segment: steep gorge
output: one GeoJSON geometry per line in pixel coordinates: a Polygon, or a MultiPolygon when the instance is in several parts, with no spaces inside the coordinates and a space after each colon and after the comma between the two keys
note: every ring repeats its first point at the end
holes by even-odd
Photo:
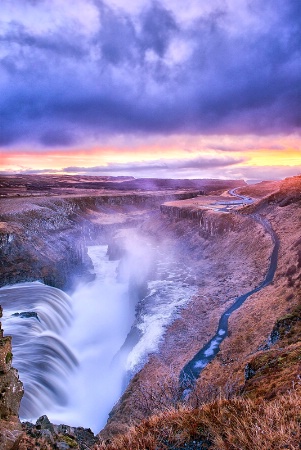
{"type": "MultiPolygon", "coordinates": [[[[122,228],[135,227],[149,216],[152,212],[162,201],[174,199],[181,199],[197,195],[195,191],[141,194],[106,195],[100,196],[56,198],[2,199],[1,204],[1,285],[39,280],[51,286],[74,290],[81,280],[85,282],[92,279],[91,270],[91,261],[87,254],[87,245],[105,243],[109,241],[114,233],[122,228]]],[[[20,432],[17,417],[21,397],[16,397],[14,409],[6,420],[7,413],[1,415],[4,431],[14,417],[20,432]]],[[[7,368],[0,377],[4,393],[7,385],[7,368]]],[[[12,353],[10,348],[6,348],[11,342],[11,338],[7,337],[2,341],[8,342],[4,349],[6,353],[3,358],[12,353]]],[[[17,392],[13,387],[14,379],[10,377],[11,381],[10,391],[17,392]]],[[[14,445],[13,441],[7,445],[14,445]]]]}
{"type": "MultiPolygon", "coordinates": [[[[151,357],[148,363],[131,383],[127,391],[116,408],[107,427],[102,434],[103,438],[127,431],[130,417],[139,423],[143,417],[167,410],[181,400],[177,395],[177,386],[180,370],[213,335],[222,312],[234,301],[235,297],[260,283],[264,279],[273,243],[261,227],[250,218],[249,214],[259,214],[271,223],[280,241],[279,260],[273,283],[251,296],[230,318],[228,335],[221,345],[220,351],[214,360],[204,369],[191,398],[192,405],[206,403],[222,396],[241,395],[265,400],[282,399],[281,395],[300,389],[300,345],[301,337],[298,326],[300,314],[301,274],[300,254],[301,196],[301,177],[295,177],[284,182],[260,201],[241,210],[239,215],[224,216],[212,211],[199,213],[204,219],[209,213],[211,224],[208,232],[205,219],[200,223],[194,211],[189,217],[189,208],[185,207],[184,218],[179,211],[181,204],[169,211],[165,206],[168,228],[184,243],[181,247],[182,255],[194,258],[194,266],[201,265],[205,281],[199,292],[182,312],[181,317],[170,326],[166,333],[158,354],[151,357]],[[231,223],[229,228],[219,224],[219,217],[231,223]],[[206,264],[200,263],[203,257],[206,264]]],[[[153,442],[160,442],[166,431],[161,421],[161,429],[153,430],[153,442]]],[[[165,427],[174,427],[174,433],[182,434],[173,421],[165,427]]],[[[181,414],[190,414],[181,412],[173,419],[180,424],[182,420],[181,414]]],[[[244,188],[245,195],[252,195],[252,187],[244,188]]],[[[134,442],[133,447],[137,449],[134,432],[129,438],[134,442]]],[[[144,426],[149,426],[157,420],[155,416],[144,426]]]]}
{"type": "Polygon", "coordinates": [[[178,383],[180,373],[184,366],[210,338],[214,333],[221,315],[234,301],[236,297],[256,287],[263,279],[267,270],[272,243],[270,236],[262,229],[261,225],[250,217],[242,215],[221,213],[203,210],[196,214],[195,209],[185,208],[184,218],[181,214],[181,201],[178,206],[163,205],[160,215],[142,226],[143,232],[156,238],[167,251],[172,248],[177,258],[181,259],[188,270],[192,268],[195,275],[194,282],[197,290],[188,303],[180,312],[180,316],[168,328],[161,342],[158,353],[151,355],[146,365],[131,381],[125,393],[113,411],[107,426],[101,434],[104,438],[126,430],[130,420],[139,420],[146,415],[150,414],[167,405],[170,399],[161,392],[169,389],[168,382],[173,384],[178,383]],[[167,383],[162,386],[162,379],[167,383]],[[252,248],[249,244],[252,239],[252,248]]]}
{"type": "Polygon", "coordinates": [[[1,275],[0,286],[17,282],[40,280],[49,285],[65,289],[70,289],[76,279],[87,276],[87,268],[89,268],[89,261],[86,255],[86,244],[93,242],[106,242],[115,230],[123,227],[136,226],[143,216],[163,202],[173,199],[183,199],[192,197],[197,195],[198,191],[154,193],[143,194],[131,193],[91,196],[52,197],[22,198],[9,198],[1,199],[0,227],[0,248],[2,256],[0,263],[1,275]]]}
{"type": "MultiPolygon", "coordinates": [[[[54,223],[40,219],[49,205],[37,203],[39,212],[25,224],[32,232],[31,239],[38,250],[41,240],[53,232],[52,251],[58,255],[63,251],[64,257],[72,255],[67,242],[81,236],[85,243],[106,240],[121,228],[138,228],[141,235],[160,243],[162,251],[182,260],[185,267],[194,274],[185,282],[196,287],[197,292],[185,306],[179,309],[177,318],[170,323],[160,344],[159,351],[150,355],[148,362],[132,379],[122,398],[112,412],[108,425],[100,436],[107,438],[127,430],[130,422],[139,420],[167,406],[170,399],[162,399],[162,379],[167,383],[177,381],[181,369],[206,342],[213,335],[222,312],[231,305],[237,296],[254,288],[262,281],[267,270],[272,243],[269,235],[249,215],[258,213],[270,220],[280,239],[279,265],[274,283],[263,291],[252,296],[230,319],[228,338],[223,342],[220,352],[204,371],[198,382],[197,388],[208,394],[208,390],[225,389],[232,383],[240,391],[245,385],[245,366],[258,354],[269,349],[271,345],[269,337],[277,320],[293,311],[299,301],[300,287],[300,196],[299,179],[284,182],[278,192],[266,197],[255,205],[242,209],[239,214],[224,214],[194,205],[188,207],[180,201],[175,205],[163,204],[160,213],[152,208],[141,208],[142,200],[137,208],[131,196],[125,205],[115,198],[108,207],[104,205],[95,207],[95,200],[90,201],[77,200],[68,215],[70,206],[65,207],[65,199],[56,199],[57,204],[62,204],[62,214],[57,216],[57,205],[54,209],[56,219],[54,223]],[[144,403],[142,399],[145,394],[162,400],[144,403]],[[61,234],[63,246],[55,248],[55,238],[61,234]],[[45,229],[41,235],[35,234],[35,223],[40,231],[45,229]]],[[[2,238],[5,255],[13,261],[17,254],[12,244],[22,237],[19,224],[28,219],[23,210],[20,216],[8,221],[7,211],[2,217],[2,238]]],[[[81,253],[71,273],[83,273],[83,267],[88,268],[89,264],[84,251],[75,246],[74,251],[81,253]]],[[[69,284],[52,274],[56,255],[40,264],[55,277],[51,279],[61,287],[69,284]]],[[[37,278],[25,267],[20,266],[20,275],[12,273],[12,282],[37,278]]],[[[157,203],[150,199],[152,207],[172,199],[161,196],[157,203]]],[[[251,376],[248,389],[254,391],[253,383],[251,376]]],[[[41,269],[38,264],[38,278],[43,279],[41,269]]],[[[255,360],[251,365],[257,372],[258,364],[255,360]]],[[[31,256],[32,248],[27,247],[27,254],[31,256]]],[[[50,250],[46,247],[44,254],[48,256],[50,250]]],[[[246,188],[246,195],[251,195],[251,191],[246,188]]],[[[140,306],[143,313],[143,300],[140,306]]]]}

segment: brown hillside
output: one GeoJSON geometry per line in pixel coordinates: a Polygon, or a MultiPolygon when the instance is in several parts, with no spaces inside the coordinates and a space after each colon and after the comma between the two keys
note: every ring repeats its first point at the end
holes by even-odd
{"type": "MultiPolygon", "coordinates": [[[[221,393],[261,399],[262,408],[270,408],[264,401],[286,401],[282,395],[289,395],[292,389],[299,390],[300,378],[300,343],[301,339],[299,323],[301,269],[301,176],[281,182],[279,191],[273,192],[275,185],[268,187],[269,195],[264,197],[257,204],[245,208],[244,216],[248,216],[248,211],[259,213],[270,221],[280,240],[279,260],[273,283],[248,299],[242,307],[231,316],[229,323],[229,335],[221,345],[221,350],[213,362],[206,367],[197,383],[195,398],[199,401],[205,401],[221,393]],[[280,327],[278,339],[272,339],[275,328],[280,327]]],[[[162,399],[162,392],[168,392],[167,385],[174,384],[182,367],[213,334],[221,314],[237,295],[257,285],[262,280],[267,267],[272,245],[270,237],[265,234],[260,226],[252,221],[242,221],[238,227],[223,234],[209,236],[203,233],[196,221],[169,219],[168,226],[176,236],[186,242],[185,258],[200,269],[200,291],[182,313],[180,318],[170,326],[161,345],[159,354],[151,357],[149,362],[134,378],[120,402],[114,410],[108,425],[102,434],[106,438],[112,433],[127,429],[128,425],[140,419],[143,414],[150,414],[166,408],[174,401],[176,395],[166,395],[162,399]],[[147,400],[149,406],[139,413],[138,407],[140,391],[147,400]],[[189,234],[184,231],[193,228],[194,232],[189,234]],[[164,388],[163,378],[167,384],[164,388]],[[161,404],[157,399],[161,396],[161,404]]],[[[279,447],[229,447],[214,447],[216,448],[283,448],[279,447]]]]}

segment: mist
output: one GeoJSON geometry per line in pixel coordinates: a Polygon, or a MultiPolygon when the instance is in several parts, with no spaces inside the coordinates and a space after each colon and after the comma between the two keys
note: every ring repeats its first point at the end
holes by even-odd
{"type": "Polygon", "coordinates": [[[25,391],[20,410],[21,420],[35,421],[40,416],[46,414],[51,422],[91,428],[95,434],[106,425],[109,413],[122,394],[132,376],[143,367],[150,354],[157,351],[167,326],[178,315],[181,308],[189,301],[195,290],[193,286],[185,283],[185,277],[192,277],[189,269],[177,261],[162,243],[155,242],[129,229],[118,231],[109,245],[94,245],[87,248],[93,267],[90,272],[94,275],[93,281],[79,284],[71,296],[58,289],[46,286],[39,282],[23,283],[0,289],[0,299],[4,309],[3,319],[5,331],[13,337],[14,366],[18,369],[25,391]]]}

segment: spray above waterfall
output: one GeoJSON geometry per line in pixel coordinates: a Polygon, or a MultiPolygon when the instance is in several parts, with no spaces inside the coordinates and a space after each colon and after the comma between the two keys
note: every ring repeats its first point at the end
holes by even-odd
{"type": "Polygon", "coordinates": [[[0,302],[5,310],[3,318],[5,333],[13,336],[14,365],[18,370],[25,389],[25,393],[21,406],[20,415],[22,419],[33,420],[46,413],[52,422],[89,427],[96,433],[105,425],[110,411],[121,395],[129,379],[146,361],[150,353],[157,351],[165,329],[196,290],[185,282],[189,269],[176,262],[158,244],[142,238],[128,230],[123,230],[116,235],[119,242],[121,260],[112,257],[106,245],[88,246],[88,254],[93,264],[94,281],[79,284],[71,297],[61,291],[38,282],[18,284],[0,289],[0,302]]]}

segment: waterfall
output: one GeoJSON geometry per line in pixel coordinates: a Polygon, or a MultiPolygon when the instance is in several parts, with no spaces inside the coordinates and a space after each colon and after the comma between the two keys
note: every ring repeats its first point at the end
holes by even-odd
{"type": "Polygon", "coordinates": [[[13,337],[12,341],[14,361],[14,365],[19,371],[25,390],[20,409],[20,416],[25,419],[36,417],[46,408],[54,402],[64,406],[68,400],[65,390],[65,380],[77,365],[77,360],[72,351],[61,338],[62,333],[70,324],[72,319],[70,298],[63,292],[58,289],[46,286],[39,282],[22,283],[6,287],[0,289],[0,303],[3,308],[3,316],[2,320],[5,333],[13,337]]]}
{"type": "Polygon", "coordinates": [[[94,266],[95,280],[87,284],[78,286],[71,298],[61,290],[44,285],[40,282],[22,283],[0,289],[0,303],[3,308],[3,326],[6,335],[12,335],[13,355],[13,364],[18,370],[25,389],[25,393],[21,403],[20,414],[21,419],[34,420],[44,413],[55,423],[68,423],[69,425],[89,427],[97,432],[104,426],[110,411],[121,394],[124,371],[113,359],[125,340],[134,318],[134,307],[130,308],[128,282],[117,282],[116,273],[118,262],[109,261],[107,255],[107,246],[94,246],[87,249],[94,266]]]}
{"type": "Polygon", "coordinates": [[[95,279],[88,283],[79,285],[71,297],[58,289],[47,286],[39,282],[23,283],[0,288],[0,303],[3,307],[3,326],[5,334],[13,337],[13,364],[18,370],[25,389],[20,411],[21,419],[34,421],[40,416],[46,413],[52,422],[91,428],[95,432],[99,432],[106,422],[111,409],[118,400],[130,377],[142,367],[150,353],[156,352],[167,326],[178,316],[179,312],[196,290],[191,281],[194,275],[187,266],[183,266],[161,249],[157,251],[156,269],[146,291],[141,288],[148,277],[154,260],[153,248],[131,238],[129,251],[123,261],[109,261],[106,245],[88,247],[88,253],[93,263],[95,279]],[[139,307],[135,315],[135,307],[139,299],[139,307]]]}
{"type": "Polygon", "coordinates": [[[73,324],[64,335],[64,339],[73,350],[79,363],[79,370],[75,372],[69,377],[68,384],[69,403],[66,409],[55,407],[47,413],[52,421],[79,426],[90,427],[94,432],[98,432],[105,425],[110,411],[121,395],[124,375],[123,367],[115,363],[114,357],[119,350],[127,336],[134,318],[134,311],[130,306],[128,282],[117,282],[117,271],[118,261],[109,261],[107,255],[107,246],[93,246],[88,248],[88,253],[93,263],[96,279],[92,282],[78,287],[72,297],[73,315],[73,324]]]}

